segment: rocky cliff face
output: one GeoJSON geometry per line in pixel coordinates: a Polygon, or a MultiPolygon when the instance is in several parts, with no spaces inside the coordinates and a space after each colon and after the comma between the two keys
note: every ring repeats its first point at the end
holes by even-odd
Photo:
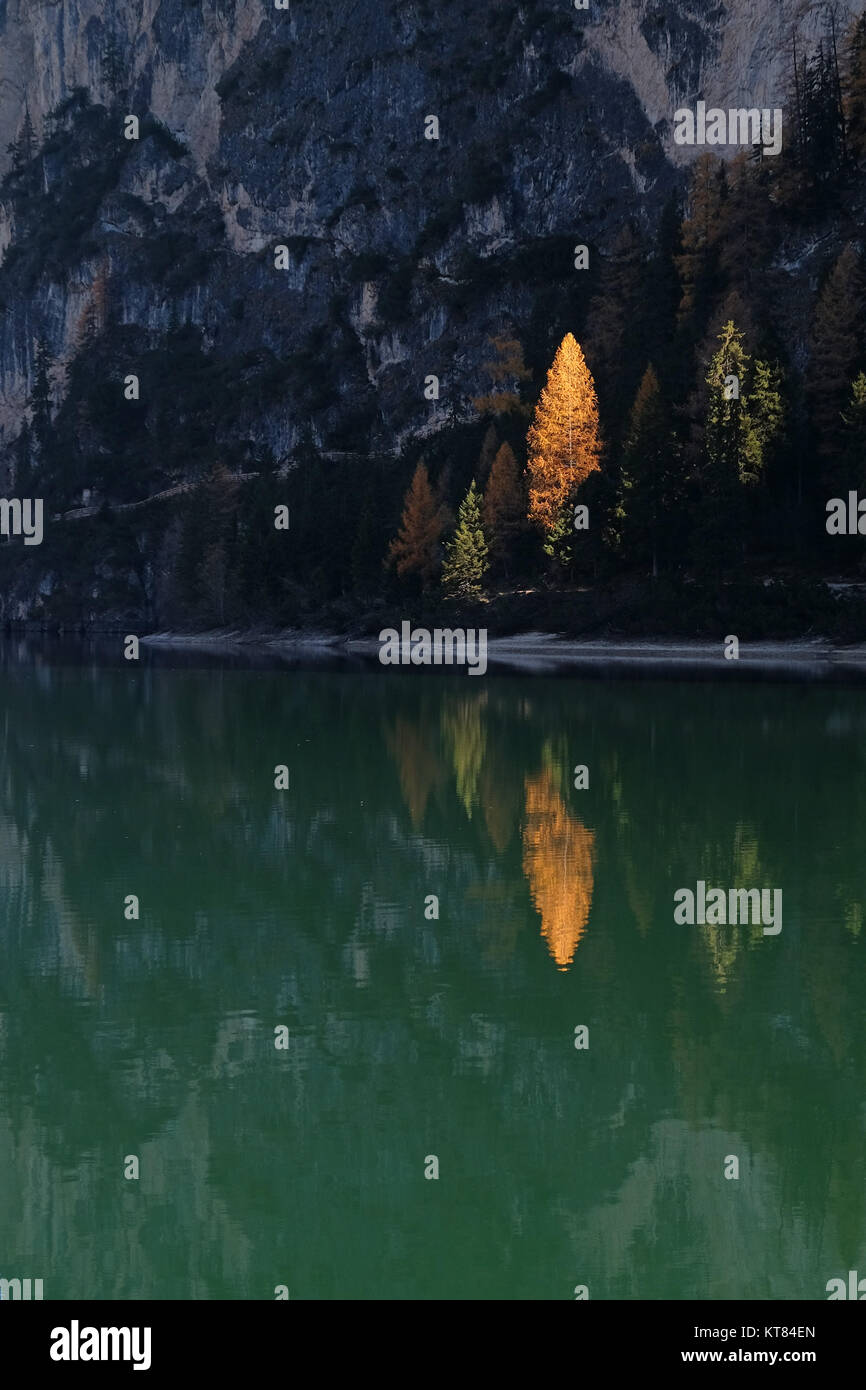
{"type": "MultiPolygon", "coordinates": [[[[800,51],[813,49],[826,32],[826,6],[809,0],[728,0],[727,4],[667,3],[663,0],[623,0],[596,8],[598,22],[586,25],[587,45],[605,67],[633,90],[647,122],[661,132],[667,157],[679,162],[693,159],[695,151],[671,145],[666,127],[675,108],[703,99],[712,107],[783,107],[792,68],[791,35],[796,33],[800,51]]],[[[842,34],[863,7],[857,0],[847,0],[836,8],[838,29],[842,34]]]]}
{"type": "MultiPolygon", "coordinates": [[[[213,236],[174,311],[204,328],[215,348],[226,341],[285,352],[320,327],[351,340],[354,390],[375,389],[373,447],[392,448],[403,429],[433,428],[447,407],[472,393],[475,352],[499,319],[524,307],[527,277],[517,272],[491,294],[463,293],[467,257],[494,271],[541,238],[558,237],[563,274],[573,240],[593,242],[602,253],[625,210],[653,218],[674,180],[671,160],[694,157],[670,141],[675,106],[702,96],[712,104],[781,104],[794,25],[808,46],[823,26],[823,6],[800,0],[734,0],[709,10],[688,0],[592,0],[588,12],[565,5],[382,4],[370,7],[339,0],[327,12],[304,0],[279,10],[261,0],[147,1],[140,7],[95,0],[10,0],[0,7],[0,146],[5,152],[29,114],[38,143],[47,137],[51,111],[82,87],[94,102],[158,119],[186,146],[170,161],[145,139],[127,157],[92,212],[88,248],[105,258],[122,319],[160,333],[172,308],[157,275],[136,275],[130,250],[154,234],[143,208],[161,225],[188,234],[196,212],[210,217],[213,236]],[[443,404],[431,412],[418,388],[428,370],[444,377],[443,404]],[[270,248],[281,242],[290,246],[291,269],[276,273],[270,248]],[[424,140],[424,117],[439,119],[439,141],[424,140]],[[119,71],[114,80],[106,57],[112,46],[119,71]]],[[[70,357],[96,263],[70,246],[65,275],[41,274],[27,296],[9,303],[0,340],[2,427],[15,433],[31,378],[33,338],[42,331],[60,359],[70,357]]],[[[290,410],[268,426],[268,443],[279,452],[293,446],[303,411],[290,410]]],[[[16,238],[15,197],[3,209],[4,241],[16,238]]],[[[123,141],[116,124],[99,133],[104,142],[123,141]]],[[[45,169],[49,189],[63,171],[45,169]]],[[[841,20],[861,8],[848,0],[841,20]]],[[[329,421],[316,430],[325,444],[329,421]]]]}
{"type": "MultiPolygon", "coordinates": [[[[506,325],[550,321],[550,339],[586,302],[598,279],[574,271],[574,245],[587,243],[599,268],[625,216],[652,227],[696,151],[674,147],[671,122],[677,105],[690,102],[782,105],[794,26],[807,49],[823,31],[825,6],[805,0],[733,0],[710,9],[689,0],[592,0],[585,12],[561,0],[532,5],[336,0],[329,6],[294,0],[284,10],[262,0],[146,0],[136,7],[105,0],[0,0],[0,148],[18,142],[17,167],[7,152],[0,216],[0,441],[13,480],[13,452],[34,386],[35,341],[44,338],[54,360],[51,387],[55,409],[69,388],[63,374],[79,359],[89,329],[104,345],[90,365],[118,385],[134,371],[155,404],[147,359],[179,325],[197,329],[202,353],[225,368],[216,401],[160,401],[162,409],[208,411],[207,445],[247,463],[264,452],[281,464],[305,443],[331,456],[393,454],[408,440],[470,415],[489,336],[506,325]],[[140,139],[124,139],[124,117],[139,117],[140,139]],[[438,376],[439,398],[425,398],[424,381],[438,376]],[[285,246],[283,268],[275,268],[276,246],[285,246]]],[[[183,480],[185,464],[178,459],[148,468],[114,500],[130,501],[183,480]]],[[[841,30],[862,4],[848,0],[838,6],[841,30]]],[[[46,503],[60,512],[77,500],[74,488],[46,503]]],[[[106,481],[94,476],[74,480],[79,489],[106,481]]]]}
{"type": "MultiPolygon", "coordinates": [[[[325,107],[343,89],[373,107],[385,92],[387,105],[399,116],[402,92],[411,98],[401,115],[411,117],[419,99],[459,85],[459,72],[427,61],[435,39],[441,61],[449,51],[488,61],[506,29],[517,29],[523,41],[515,45],[516,76],[531,77],[533,67],[579,72],[590,55],[632,91],[647,122],[653,127],[668,120],[672,105],[702,96],[713,105],[779,103],[790,68],[790,34],[796,29],[807,48],[824,32],[825,6],[812,0],[737,0],[711,7],[685,0],[591,0],[587,10],[573,10],[566,2],[527,6],[493,3],[482,13],[472,6],[386,3],[369,8],[337,0],[325,18],[308,0],[294,0],[281,11],[266,0],[202,0],[145,0],[134,8],[111,0],[0,0],[0,175],[8,168],[7,146],[18,133],[27,109],[37,132],[44,132],[47,115],[77,87],[87,87],[95,101],[107,102],[111,95],[104,62],[106,43],[115,40],[135,100],[185,138],[204,177],[219,148],[225,107],[217,84],[252,44],[273,57],[273,72],[289,109],[297,106],[297,87],[287,88],[293,53],[325,107]],[[585,57],[578,63],[579,34],[585,43],[585,57]],[[563,42],[558,52],[548,44],[555,35],[563,42]]],[[[863,7],[857,0],[837,0],[840,31],[863,7]]]]}

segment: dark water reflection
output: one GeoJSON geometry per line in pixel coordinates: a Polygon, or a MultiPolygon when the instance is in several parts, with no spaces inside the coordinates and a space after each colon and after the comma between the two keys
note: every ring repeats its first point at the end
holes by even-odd
{"type": "Polygon", "coordinates": [[[863,829],[866,793],[866,697],[851,688],[431,676],[427,673],[110,669],[18,660],[6,650],[0,675],[0,1121],[0,1276],[43,1277],[47,1298],[270,1298],[280,1283],[296,1298],[569,1298],[579,1282],[596,1298],[824,1298],[827,1279],[866,1265],[863,1159],[866,1116],[863,829]],[[782,888],[784,929],[676,927],[673,892],[702,878],[715,885],[782,888]],[[289,791],[274,790],[275,765],[290,767],[289,791]],[[123,1179],[127,1154],[141,1161],[140,1181],[123,1179]],[[276,1025],[290,1027],[289,1051],[274,1049],[276,1025]],[[440,1180],[424,1180],[425,1157],[438,1155],[440,1180]],[[724,1180],[725,1156],[739,1156],[739,1180],[724,1180]],[[140,897],[140,921],[124,918],[127,895],[140,897]],[[589,1027],[589,1050],[573,1047],[578,1024],[589,1027]],[[579,764],[589,767],[589,789],[573,786],[579,764]],[[439,920],[425,916],[425,899],[437,895],[439,920]]]}

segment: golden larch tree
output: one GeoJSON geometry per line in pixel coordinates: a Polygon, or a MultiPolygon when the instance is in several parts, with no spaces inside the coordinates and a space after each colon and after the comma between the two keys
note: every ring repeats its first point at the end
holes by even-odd
{"type": "Polygon", "coordinates": [[[591,472],[598,471],[601,448],[598,407],[594,382],[581,349],[572,334],[568,332],[558,349],[536,408],[528,434],[529,518],[550,533],[556,525],[563,508],[591,472]]]}

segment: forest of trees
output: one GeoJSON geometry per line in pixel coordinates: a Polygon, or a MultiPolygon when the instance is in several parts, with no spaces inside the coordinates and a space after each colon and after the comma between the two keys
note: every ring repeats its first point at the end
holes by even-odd
{"type": "Polygon", "coordinates": [[[827,537],[827,502],[866,486],[866,287],[861,240],[866,149],[866,17],[859,18],[841,52],[831,17],[827,40],[808,61],[792,46],[789,140],[781,160],[763,158],[759,147],[728,162],[706,153],[695,162],[685,208],[668,207],[654,246],[644,247],[637,224],[625,225],[605,266],[602,287],[589,304],[579,344],[569,331],[560,342],[537,401],[516,331],[494,338],[489,392],[475,402],[486,433],[454,527],[452,468],[445,467],[434,487],[426,459],[417,462],[390,557],[401,580],[413,577],[423,592],[439,582],[447,594],[480,596],[517,582],[563,586],[624,574],[691,577],[717,586],[732,574],[866,577],[866,554],[858,538],[827,537]],[[788,310],[801,344],[783,336],[774,290],[782,284],[777,253],[798,230],[836,226],[837,247],[807,321],[799,303],[788,310]]]}
{"type": "MultiPolygon", "coordinates": [[[[827,503],[866,486],[866,272],[862,234],[866,212],[866,27],[863,15],[845,37],[833,29],[808,58],[792,43],[784,148],[778,158],[763,157],[760,145],[728,161],[708,153],[695,160],[685,198],[671,197],[651,237],[639,219],[624,222],[611,248],[591,248],[591,290],[539,283],[531,320],[502,322],[493,335],[472,409],[452,410],[450,425],[408,445],[397,460],[324,457],[308,429],[290,458],[214,456],[210,441],[223,414],[236,408],[235,381],[268,382],[206,355],[195,328],[179,325],[147,358],[150,382],[184,381],[184,416],[161,404],[131,406],[107,388],[100,367],[112,349],[107,288],[99,285],[59,406],[52,407],[50,353],[39,343],[26,425],[14,447],[14,474],[71,501],[87,486],[103,504],[92,526],[76,521],[74,536],[54,540],[56,568],[70,580],[43,606],[46,620],[82,621],[94,566],[126,576],[100,603],[140,610],[150,625],[377,624],[383,608],[494,605],[504,624],[574,620],[698,630],[732,610],[753,617],[755,633],[817,631],[855,637],[863,624],[852,583],[866,578],[863,537],[827,535],[827,503]],[[172,452],[194,462],[181,494],[133,511],[129,504],[170,489],[180,475],[160,463],[172,452]],[[591,590],[598,598],[590,609],[565,604],[591,590]],[[273,525],[277,506],[291,516],[290,533],[273,525]],[[822,580],[841,580],[849,592],[837,599],[822,580]],[[527,609],[526,595],[544,596],[546,608],[527,609]]],[[[28,122],[13,151],[13,178],[26,179],[34,136],[28,122]]]]}

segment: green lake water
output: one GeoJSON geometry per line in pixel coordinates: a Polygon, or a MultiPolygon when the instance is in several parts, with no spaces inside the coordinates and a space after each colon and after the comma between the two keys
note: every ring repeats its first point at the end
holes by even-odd
{"type": "Polygon", "coordinates": [[[866,691],[845,686],[562,678],[379,671],[207,669],[61,663],[6,651],[0,667],[0,1277],[43,1278],[45,1299],[272,1299],[281,1284],[293,1299],[572,1299],[581,1284],[593,1299],[825,1299],[828,1279],[866,1268],[866,851],[866,691]],[[673,893],[696,884],[783,890],[783,928],[677,926],[673,893]],[[288,767],[289,789],[274,788],[276,766],[288,767]],[[130,894],[140,899],[138,921],[124,915],[130,894]],[[139,1158],[139,1179],[124,1177],[129,1155],[139,1158]],[[278,1026],[288,1027],[288,1048],[274,1047],[278,1026]]]}

